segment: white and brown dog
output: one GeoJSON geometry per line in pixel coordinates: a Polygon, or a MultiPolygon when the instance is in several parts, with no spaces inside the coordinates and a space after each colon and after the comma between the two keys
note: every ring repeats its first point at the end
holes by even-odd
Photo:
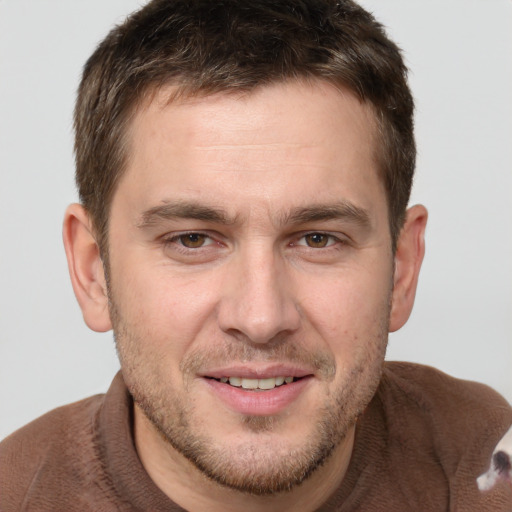
{"type": "Polygon", "coordinates": [[[512,426],[500,441],[493,452],[490,466],[487,472],[478,477],[477,482],[478,486],[481,491],[485,491],[491,489],[498,480],[507,480],[512,486],[512,426]]]}

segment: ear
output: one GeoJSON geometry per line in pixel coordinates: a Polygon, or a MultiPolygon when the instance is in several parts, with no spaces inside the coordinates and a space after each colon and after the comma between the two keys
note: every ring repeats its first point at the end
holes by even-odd
{"type": "Polygon", "coordinates": [[[103,332],[110,330],[112,326],[109,315],[107,289],[103,263],[100,257],[99,247],[93,234],[92,225],[88,213],[80,204],[71,204],[66,211],[63,226],[63,238],[72,285],[86,324],[94,331],[103,332]]]}
{"type": "Polygon", "coordinates": [[[425,251],[424,235],[428,216],[427,210],[421,205],[417,205],[408,209],[406,213],[406,219],[398,240],[395,256],[394,284],[393,289],[389,331],[394,332],[401,328],[409,318],[414,302],[420,268],[422,263],[425,251]]]}

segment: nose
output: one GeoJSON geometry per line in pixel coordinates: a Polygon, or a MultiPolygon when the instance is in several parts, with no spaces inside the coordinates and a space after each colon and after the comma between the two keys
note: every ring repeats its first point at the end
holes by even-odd
{"type": "Polygon", "coordinates": [[[286,270],[286,264],[271,250],[259,249],[238,255],[226,271],[228,275],[223,285],[224,292],[218,310],[218,320],[220,328],[225,332],[238,338],[242,337],[248,341],[257,344],[262,344],[270,342],[280,336],[293,333],[300,327],[300,311],[294,299],[293,288],[286,270]]]}

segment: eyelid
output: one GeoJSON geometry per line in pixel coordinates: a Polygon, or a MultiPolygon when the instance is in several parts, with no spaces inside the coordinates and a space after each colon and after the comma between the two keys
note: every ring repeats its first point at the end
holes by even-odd
{"type": "MultiPolygon", "coordinates": [[[[175,244],[182,249],[192,251],[196,251],[201,248],[208,247],[216,243],[219,244],[223,244],[222,238],[221,234],[216,236],[207,230],[196,230],[193,229],[176,232],[168,233],[159,238],[166,244],[175,244]],[[189,248],[178,242],[181,237],[191,234],[196,234],[206,237],[208,241],[205,245],[197,248],[189,248]]],[[[306,236],[317,234],[325,236],[331,240],[328,243],[323,249],[329,248],[338,244],[347,244],[351,241],[348,236],[338,233],[335,234],[329,231],[315,230],[311,230],[298,233],[295,235],[289,245],[292,246],[299,246],[318,250],[319,248],[310,247],[305,243],[298,243],[304,240],[306,236]]]]}
{"type": "Polygon", "coordinates": [[[348,243],[348,239],[338,233],[335,234],[331,232],[318,230],[310,230],[312,231],[303,232],[299,234],[295,238],[290,245],[310,248],[315,250],[331,248],[339,243],[344,244],[348,243]],[[330,240],[326,246],[321,248],[316,248],[308,246],[307,243],[298,243],[306,237],[310,235],[316,235],[314,234],[322,235],[328,237],[330,240]]]}
{"type": "Polygon", "coordinates": [[[187,250],[195,251],[204,247],[207,247],[216,243],[221,243],[210,233],[205,231],[199,230],[184,230],[186,231],[175,232],[169,233],[159,238],[166,244],[170,244],[174,243],[182,249],[187,250]],[[178,242],[182,236],[193,235],[191,234],[204,236],[208,241],[207,243],[197,248],[190,248],[178,242]]]}

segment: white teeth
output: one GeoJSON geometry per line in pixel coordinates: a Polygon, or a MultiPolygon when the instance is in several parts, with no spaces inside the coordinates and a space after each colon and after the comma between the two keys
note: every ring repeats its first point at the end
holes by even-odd
{"type": "Polygon", "coordinates": [[[242,379],[240,378],[234,377],[230,377],[229,379],[229,383],[233,386],[237,387],[241,387],[242,383],[242,379]]]}
{"type": "Polygon", "coordinates": [[[276,385],[276,379],[274,378],[269,378],[265,379],[260,379],[258,383],[258,387],[265,390],[272,389],[277,386],[276,385]]]}
{"type": "Polygon", "coordinates": [[[218,380],[223,383],[228,383],[232,386],[237,387],[241,387],[244,389],[248,389],[252,390],[256,389],[267,390],[273,389],[286,383],[288,384],[293,382],[294,377],[286,377],[280,376],[275,378],[255,379],[244,378],[234,377],[223,377],[218,380]]]}
{"type": "Polygon", "coordinates": [[[259,383],[258,379],[250,379],[242,378],[241,382],[242,386],[242,388],[247,389],[257,389],[258,387],[258,383],[259,383]]]}

